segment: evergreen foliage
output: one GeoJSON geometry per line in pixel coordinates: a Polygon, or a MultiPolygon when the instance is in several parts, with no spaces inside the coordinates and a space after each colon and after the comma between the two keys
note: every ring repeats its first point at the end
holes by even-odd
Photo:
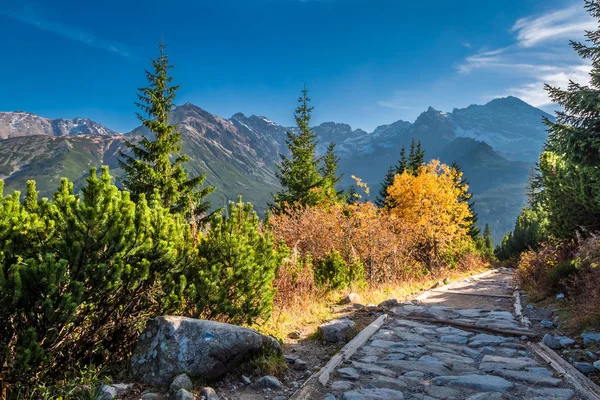
{"type": "Polygon", "coordinates": [[[250,203],[243,203],[240,197],[237,203],[229,202],[227,216],[217,213],[211,217],[209,230],[206,235],[201,237],[197,249],[197,254],[187,275],[188,288],[186,290],[187,299],[192,308],[189,313],[193,316],[208,319],[216,319],[233,323],[250,323],[270,317],[275,290],[273,284],[275,274],[288,252],[284,245],[278,251],[275,247],[272,234],[260,226],[259,220],[250,203]]]}
{"type": "Polygon", "coordinates": [[[543,207],[539,205],[535,205],[523,209],[517,219],[513,232],[506,233],[503,238],[502,243],[495,249],[495,254],[500,260],[504,260],[516,257],[522,252],[529,249],[537,249],[549,236],[549,223],[548,214],[543,207]]]}
{"type": "MultiPolygon", "coordinates": [[[[557,111],[556,123],[546,119],[549,136],[539,163],[543,188],[543,203],[547,211],[550,231],[558,238],[573,238],[579,233],[587,233],[600,230],[600,65],[600,29],[586,32],[586,43],[571,42],[573,49],[584,59],[591,61],[590,81],[588,85],[571,82],[565,90],[547,85],[546,89],[552,102],[562,106],[562,111],[557,111]]],[[[591,0],[586,0],[586,9],[595,19],[600,20],[600,2],[591,0]]]]}
{"type": "Polygon", "coordinates": [[[169,123],[169,117],[173,109],[176,92],[181,86],[173,86],[169,70],[173,68],[165,51],[166,46],[160,42],[158,59],[152,60],[153,71],[145,71],[149,86],[139,89],[137,105],[145,115],[138,113],[137,117],[153,136],[153,140],[145,136],[137,143],[127,140],[126,145],[131,150],[132,156],[121,152],[119,163],[125,173],[122,183],[126,189],[130,191],[133,200],[137,201],[143,193],[148,199],[155,190],[159,191],[163,205],[175,212],[192,211],[194,215],[199,216],[207,212],[211,206],[204,199],[215,189],[211,187],[202,187],[206,176],[202,174],[190,179],[182,165],[189,160],[187,156],[181,154],[181,134],[176,131],[176,126],[169,123]]]}
{"type": "Polygon", "coordinates": [[[489,224],[486,224],[483,233],[482,242],[483,240],[483,254],[488,257],[490,257],[490,258],[494,256],[494,249],[492,236],[491,231],[489,224]]]}
{"type": "Polygon", "coordinates": [[[331,289],[343,289],[349,286],[353,282],[360,282],[364,281],[364,268],[360,260],[356,259],[350,264],[346,262],[338,251],[333,250],[317,262],[315,266],[314,273],[315,281],[317,285],[331,289]]]}
{"type": "Polygon", "coordinates": [[[64,179],[51,202],[37,200],[34,183],[30,182],[25,202],[20,204],[18,193],[0,199],[0,317],[5,322],[0,330],[0,364],[7,362],[12,383],[18,382],[26,387],[34,379],[60,379],[62,375],[78,365],[105,360],[116,362],[125,358],[147,318],[173,309],[177,295],[169,290],[173,277],[185,265],[187,225],[180,216],[171,215],[156,192],[147,203],[144,193],[140,195],[138,203],[131,202],[129,193],[121,191],[112,184],[108,169],[104,168],[99,178],[93,168],[80,197],[73,194],[73,184],[64,179]]]}
{"type": "MultiPolygon", "coordinates": [[[[475,203],[471,201],[472,195],[468,188],[463,196],[459,200],[467,203],[470,211],[471,216],[467,221],[469,229],[468,234],[475,240],[479,240],[481,232],[477,225],[478,220],[478,216],[475,210],[475,203]]],[[[455,162],[450,166],[459,173],[461,177],[460,181],[456,183],[458,186],[463,187],[470,188],[470,182],[466,177],[458,163],[455,162]]]]}
{"type": "Polygon", "coordinates": [[[335,198],[343,196],[343,192],[337,192],[336,188],[338,184],[343,177],[343,175],[337,175],[338,165],[340,159],[335,154],[335,143],[330,141],[325,155],[320,162],[322,162],[321,173],[324,181],[323,183],[323,187],[327,196],[335,198]]]}
{"type": "Polygon", "coordinates": [[[290,152],[290,158],[281,154],[281,162],[277,164],[278,170],[276,174],[283,188],[280,192],[274,195],[274,209],[281,211],[296,203],[303,205],[313,205],[322,200],[322,193],[320,189],[324,182],[315,153],[317,142],[316,135],[310,128],[311,113],[314,108],[309,106],[310,100],[308,96],[308,91],[305,86],[298,100],[300,104],[295,111],[295,116],[298,132],[287,131],[286,144],[290,152]]]}
{"type": "Polygon", "coordinates": [[[415,143],[414,138],[411,142],[410,152],[407,158],[404,146],[402,146],[399,159],[396,165],[391,165],[388,170],[381,185],[382,186],[374,203],[379,207],[382,208],[386,206],[393,207],[393,204],[390,203],[388,188],[393,185],[394,181],[396,175],[401,175],[406,171],[413,174],[416,174],[420,166],[424,165],[424,153],[421,148],[421,143],[419,142],[415,143]]]}

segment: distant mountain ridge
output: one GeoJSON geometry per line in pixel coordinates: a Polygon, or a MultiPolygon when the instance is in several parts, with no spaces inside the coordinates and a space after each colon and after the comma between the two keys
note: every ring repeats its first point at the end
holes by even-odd
{"type": "MultiPolygon", "coordinates": [[[[481,223],[489,222],[494,229],[494,236],[497,240],[505,230],[509,230],[525,198],[525,187],[530,169],[536,161],[546,136],[542,118],[551,116],[514,97],[491,100],[486,105],[474,105],[447,113],[430,108],[421,114],[414,123],[399,121],[378,127],[371,133],[343,123],[326,122],[312,128],[320,140],[317,152],[323,155],[329,142],[335,142],[337,155],[341,158],[339,171],[345,175],[342,185],[348,187],[352,182],[351,175],[360,176],[376,193],[388,166],[396,162],[402,146],[408,147],[413,139],[420,140],[428,158],[438,158],[447,163],[459,162],[470,181],[481,223]]],[[[275,164],[287,150],[285,144],[286,131],[295,129],[277,124],[266,117],[237,113],[227,120],[189,103],[174,108],[171,120],[182,134],[183,150],[192,159],[186,166],[192,175],[207,171],[207,181],[218,188],[212,199],[215,208],[242,194],[245,199],[253,202],[259,211],[264,211],[272,193],[280,189],[275,174],[275,164]]],[[[7,190],[24,190],[26,179],[36,179],[43,195],[50,195],[63,175],[69,178],[79,186],[91,166],[109,165],[115,176],[121,174],[117,160],[119,151],[125,151],[124,140],[137,138],[148,133],[145,127],[139,127],[128,133],[120,134],[86,118],[66,119],[50,119],[23,112],[2,112],[0,116],[0,178],[6,181],[7,190]]]]}
{"type": "Polygon", "coordinates": [[[57,136],[99,135],[117,135],[118,133],[109,129],[98,123],[86,118],[64,119],[56,119],[44,118],[31,113],[20,111],[15,112],[0,112],[0,139],[5,139],[13,137],[38,135],[57,136]]]}

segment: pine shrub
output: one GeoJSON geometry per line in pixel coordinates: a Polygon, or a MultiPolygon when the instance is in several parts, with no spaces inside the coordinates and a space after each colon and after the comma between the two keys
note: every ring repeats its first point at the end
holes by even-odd
{"type": "Polygon", "coordinates": [[[186,292],[190,303],[190,313],[195,316],[210,319],[216,319],[232,323],[251,323],[270,317],[275,291],[273,284],[275,274],[288,252],[284,246],[276,249],[272,234],[261,226],[251,203],[243,203],[240,196],[238,203],[230,202],[227,215],[217,213],[211,218],[209,231],[201,237],[190,270],[187,274],[188,287],[186,292]]]}

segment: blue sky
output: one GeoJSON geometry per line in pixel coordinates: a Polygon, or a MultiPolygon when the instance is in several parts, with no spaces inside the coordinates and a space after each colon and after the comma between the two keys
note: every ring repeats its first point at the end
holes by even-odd
{"type": "Polygon", "coordinates": [[[183,85],[176,103],[191,102],[227,119],[237,111],[265,116],[281,124],[292,124],[297,95],[306,81],[315,107],[314,122],[345,122],[366,130],[401,119],[412,121],[429,106],[446,111],[512,94],[547,110],[553,109],[542,89],[543,82],[564,86],[570,78],[583,82],[590,67],[568,47],[568,39],[581,39],[583,30],[598,27],[583,10],[583,0],[505,0],[501,1],[461,0],[408,1],[404,0],[207,0],[186,1],[124,0],[87,1],[57,0],[0,0],[0,34],[3,40],[0,68],[0,111],[25,110],[48,117],[88,117],[124,133],[137,126],[135,101],[136,88],[145,85],[144,71],[157,51],[156,41],[163,36],[173,63],[175,81],[183,85]]]}

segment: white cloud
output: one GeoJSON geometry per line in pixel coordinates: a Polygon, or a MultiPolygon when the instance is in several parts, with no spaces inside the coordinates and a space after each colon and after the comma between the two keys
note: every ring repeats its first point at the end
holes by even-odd
{"type": "Polygon", "coordinates": [[[33,26],[41,30],[53,33],[58,35],[87,45],[93,47],[115,53],[125,57],[133,57],[127,47],[119,43],[107,41],[91,34],[78,27],[59,23],[48,19],[43,16],[43,10],[36,6],[34,6],[30,3],[26,2],[21,4],[20,8],[12,10],[6,7],[0,8],[0,15],[28,25],[33,26]]]}
{"type": "Polygon", "coordinates": [[[579,36],[586,30],[591,30],[595,29],[599,26],[579,4],[578,6],[572,7],[551,12],[540,16],[523,18],[519,19],[513,26],[512,31],[517,33],[516,38],[520,46],[528,48],[533,47],[545,41],[560,39],[574,35],[579,36]]]}
{"type": "Polygon", "coordinates": [[[537,107],[542,107],[552,104],[544,88],[545,83],[558,87],[565,88],[572,81],[584,84],[589,81],[590,61],[581,59],[569,46],[569,39],[582,40],[586,30],[598,29],[597,25],[583,7],[579,6],[558,10],[538,16],[522,18],[515,23],[509,32],[514,34],[514,44],[494,50],[481,51],[466,58],[458,68],[459,73],[465,75],[479,70],[509,78],[515,82],[499,95],[513,95],[537,107]]]}

